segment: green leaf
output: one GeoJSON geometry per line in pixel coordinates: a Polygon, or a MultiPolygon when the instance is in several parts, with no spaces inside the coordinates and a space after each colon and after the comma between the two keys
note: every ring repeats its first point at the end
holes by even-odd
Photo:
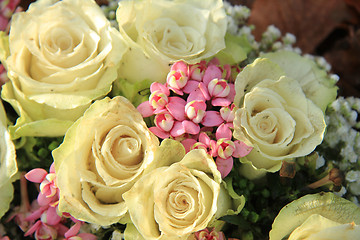
{"type": "Polygon", "coordinates": [[[221,64],[231,64],[229,65],[237,64],[246,59],[247,57],[247,53],[249,53],[252,49],[250,44],[247,39],[246,36],[235,36],[230,34],[226,34],[225,39],[226,48],[220,51],[215,57],[218,58],[221,64]]]}
{"type": "Polygon", "coordinates": [[[150,86],[152,82],[149,80],[145,80],[134,83],[131,83],[124,79],[119,79],[115,81],[113,85],[113,89],[111,93],[111,96],[123,96],[125,97],[136,107],[143,102],[147,101],[150,95],[150,86]]]}

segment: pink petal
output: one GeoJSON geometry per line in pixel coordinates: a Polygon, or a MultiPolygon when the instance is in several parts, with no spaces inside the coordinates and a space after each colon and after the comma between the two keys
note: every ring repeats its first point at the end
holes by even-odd
{"type": "Polygon", "coordinates": [[[204,84],[207,86],[211,80],[216,79],[214,78],[222,79],[222,71],[215,65],[209,65],[205,71],[203,79],[204,84]]]}
{"type": "Polygon", "coordinates": [[[82,223],[78,222],[74,224],[64,235],[65,238],[70,238],[68,237],[76,236],[79,231],[81,227],[81,224],[82,223]]]}
{"type": "Polygon", "coordinates": [[[225,71],[226,71],[226,74],[225,79],[228,80],[230,78],[231,74],[231,68],[229,64],[226,64],[223,66],[225,71]]]}
{"type": "Polygon", "coordinates": [[[170,94],[170,92],[168,88],[164,85],[160,83],[156,82],[155,82],[151,84],[150,89],[150,90],[152,93],[158,90],[162,92],[167,96],[171,95],[170,94]]]}
{"type": "Polygon", "coordinates": [[[221,174],[222,178],[225,178],[230,172],[233,166],[233,159],[234,158],[230,157],[226,159],[223,159],[218,157],[216,160],[217,169],[218,169],[221,174]]]}
{"type": "Polygon", "coordinates": [[[181,142],[184,147],[186,151],[187,152],[188,152],[192,149],[191,148],[197,141],[193,139],[187,138],[189,139],[186,139],[182,141],[181,142]]]}
{"type": "Polygon", "coordinates": [[[164,131],[157,127],[151,127],[148,129],[158,137],[162,139],[165,139],[170,137],[170,134],[168,132],[164,132],[164,131]]]}
{"type": "Polygon", "coordinates": [[[210,94],[209,93],[207,85],[205,85],[205,84],[201,82],[199,85],[199,88],[203,95],[206,100],[210,100],[211,98],[210,94]]]}
{"type": "Polygon", "coordinates": [[[57,231],[59,236],[64,236],[65,234],[69,229],[69,228],[64,225],[60,223],[60,224],[57,225],[56,228],[57,231]]]}
{"type": "Polygon", "coordinates": [[[218,154],[218,149],[219,147],[216,141],[214,140],[210,140],[210,149],[209,153],[212,157],[216,157],[218,155],[217,152],[218,154]]]}
{"type": "Polygon", "coordinates": [[[178,95],[182,96],[184,94],[183,91],[172,87],[169,87],[169,89],[170,89],[175,93],[178,95]]]}
{"type": "Polygon", "coordinates": [[[37,209],[25,218],[26,221],[33,221],[39,218],[40,218],[43,213],[48,207],[49,206],[43,206],[37,209]]]}
{"type": "Polygon", "coordinates": [[[193,91],[198,88],[199,82],[194,80],[189,80],[182,90],[184,90],[182,91],[188,94],[192,92],[193,91]]]}
{"type": "Polygon", "coordinates": [[[39,219],[36,223],[35,221],[35,224],[32,225],[24,235],[25,237],[30,235],[40,228],[40,227],[42,223],[39,219]]]}
{"type": "Polygon", "coordinates": [[[49,170],[50,173],[55,173],[55,167],[54,163],[52,163],[49,170]]]}
{"type": "Polygon", "coordinates": [[[201,132],[199,135],[199,142],[203,143],[207,146],[210,147],[210,138],[205,132],[201,132]]]}
{"type": "Polygon", "coordinates": [[[25,173],[25,178],[30,181],[33,182],[37,183],[41,183],[44,179],[48,173],[46,170],[39,168],[37,168],[30,171],[26,174],[25,173]]]}
{"type": "Polygon", "coordinates": [[[170,130],[170,135],[173,137],[177,137],[183,135],[185,133],[185,129],[182,123],[183,122],[175,122],[175,123],[171,131],[170,130]]]}
{"type": "Polygon", "coordinates": [[[166,107],[169,112],[176,120],[181,121],[185,120],[185,109],[186,101],[183,99],[179,97],[170,97],[169,100],[169,102],[166,107]]]}
{"type": "Polygon", "coordinates": [[[230,91],[227,97],[226,98],[231,102],[235,101],[234,100],[235,95],[236,93],[235,88],[233,83],[228,83],[229,87],[230,87],[230,91]]]}
{"type": "Polygon", "coordinates": [[[237,140],[237,141],[233,142],[235,143],[235,153],[234,151],[233,156],[237,158],[241,157],[245,157],[247,155],[252,151],[253,147],[249,146],[248,146],[243,142],[241,142],[237,140]]]}
{"type": "Polygon", "coordinates": [[[213,127],[218,126],[222,123],[224,122],[224,121],[221,116],[219,112],[217,111],[207,111],[206,114],[203,119],[202,124],[207,127],[213,127]]]}
{"type": "Polygon", "coordinates": [[[193,135],[198,134],[200,130],[200,126],[197,124],[193,122],[188,120],[184,120],[182,123],[186,133],[193,134],[193,135]]]}
{"type": "Polygon", "coordinates": [[[148,117],[154,114],[154,110],[150,104],[149,101],[148,101],[141,103],[137,108],[137,109],[141,114],[144,117],[148,117]]]}
{"type": "Polygon", "coordinates": [[[223,107],[228,106],[233,102],[231,101],[227,98],[214,98],[211,102],[212,105],[215,106],[219,106],[223,107]]]}
{"type": "Polygon", "coordinates": [[[61,217],[58,215],[55,207],[50,207],[46,212],[46,220],[48,225],[56,225],[61,221],[61,217]]]}
{"type": "Polygon", "coordinates": [[[40,206],[44,206],[48,205],[52,202],[53,198],[53,197],[48,198],[48,197],[40,192],[37,198],[37,202],[38,202],[40,206]]]}
{"type": "Polygon", "coordinates": [[[177,61],[179,62],[175,62],[171,67],[171,71],[182,71],[187,77],[189,74],[188,66],[185,62],[181,61],[177,61]]]}
{"type": "Polygon", "coordinates": [[[82,238],[84,240],[96,240],[97,238],[98,237],[94,235],[89,233],[81,233],[77,235],[82,238]]]}
{"type": "Polygon", "coordinates": [[[231,140],[232,136],[232,132],[229,128],[228,126],[223,123],[224,124],[222,124],[217,128],[216,133],[216,139],[225,138],[231,140]]]}
{"type": "Polygon", "coordinates": [[[196,89],[190,93],[187,99],[187,102],[190,102],[195,100],[198,101],[206,101],[206,99],[202,91],[198,88],[196,89]]]}

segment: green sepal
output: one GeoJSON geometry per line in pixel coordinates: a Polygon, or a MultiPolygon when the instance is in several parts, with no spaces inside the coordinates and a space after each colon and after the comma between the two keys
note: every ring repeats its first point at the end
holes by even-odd
{"type": "Polygon", "coordinates": [[[148,101],[148,99],[150,95],[150,86],[152,82],[149,80],[145,79],[145,80],[134,83],[132,83],[124,79],[117,79],[113,84],[113,88],[110,94],[112,97],[117,96],[123,96],[125,97],[136,107],[143,102],[148,101]]]}

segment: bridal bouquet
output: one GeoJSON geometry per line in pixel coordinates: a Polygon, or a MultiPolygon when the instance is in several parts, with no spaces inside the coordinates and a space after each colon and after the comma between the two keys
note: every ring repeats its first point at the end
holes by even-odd
{"type": "Polygon", "coordinates": [[[115,0],[101,6],[92,0],[37,0],[25,11],[15,9],[19,1],[1,1],[2,11],[7,13],[0,37],[0,59],[3,66],[0,117],[1,122],[0,203],[0,239],[140,239],[250,240],[254,239],[287,240],[308,239],[360,239],[360,166],[359,162],[360,144],[360,99],[337,97],[336,75],[331,74],[322,58],[301,54],[300,49],[293,47],[296,38],[291,34],[282,35],[274,26],[269,26],[261,41],[255,40],[246,21],[250,13],[248,8],[219,0],[115,0]]]}

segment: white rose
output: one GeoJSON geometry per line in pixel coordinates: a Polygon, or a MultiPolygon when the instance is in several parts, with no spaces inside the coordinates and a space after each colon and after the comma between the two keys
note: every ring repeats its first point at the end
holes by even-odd
{"type": "Polygon", "coordinates": [[[207,227],[209,223],[214,217],[217,210],[217,204],[220,188],[221,176],[212,158],[203,150],[195,150],[191,151],[184,156],[185,152],[183,147],[178,141],[165,139],[156,155],[154,162],[158,166],[153,170],[149,171],[140,178],[130,190],[123,195],[125,202],[129,209],[129,214],[134,225],[130,224],[125,232],[125,238],[130,239],[135,238],[127,238],[127,235],[136,236],[136,230],[140,233],[144,239],[186,239],[193,233],[207,227]]]}
{"type": "Polygon", "coordinates": [[[127,46],[118,31],[112,27],[100,8],[93,0],[65,0],[61,1],[49,0],[39,0],[32,4],[27,11],[14,14],[11,25],[9,40],[10,54],[6,59],[2,59],[7,68],[10,81],[3,86],[2,97],[12,105],[20,116],[15,127],[11,128],[15,137],[27,135],[44,136],[58,136],[63,135],[68,127],[86,110],[93,100],[103,97],[111,90],[112,83],[117,77],[117,69],[123,54],[127,50],[127,46]]]}
{"type": "Polygon", "coordinates": [[[288,51],[278,51],[260,55],[261,57],[269,59],[274,63],[276,63],[285,73],[285,75],[299,82],[307,98],[311,100],[324,111],[330,103],[336,99],[337,93],[337,87],[334,80],[330,79],[326,71],[319,68],[313,60],[303,57],[298,54],[294,52],[288,51]]]}
{"type": "MultiPolygon", "coordinates": [[[[246,92],[239,110],[237,110],[234,122],[234,137],[254,147],[250,154],[245,157],[242,161],[250,163],[254,169],[261,169],[267,171],[274,172],[279,170],[281,166],[282,160],[288,160],[309,154],[314,150],[316,146],[322,142],[324,132],[326,126],[322,110],[306,97],[297,81],[280,74],[276,76],[276,69],[270,69],[271,63],[266,59],[258,59],[252,64],[247,66],[238,76],[236,81],[245,77],[248,82],[249,89],[240,88],[239,85],[236,89],[236,94],[246,92]]],[[[251,178],[250,173],[246,177],[251,178]]]]}
{"type": "Polygon", "coordinates": [[[144,79],[149,79],[153,81],[164,82],[167,74],[170,68],[170,64],[180,60],[183,60],[189,63],[196,63],[203,59],[211,57],[226,46],[224,38],[226,31],[226,17],[222,0],[176,0],[174,1],[162,0],[153,1],[149,0],[133,1],[125,0],[119,2],[119,6],[117,10],[117,19],[120,31],[130,44],[131,48],[124,56],[119,71],[120,76],[131,82],[140,81],[144,79]]]}
{"type": "Polygon", "coordinates": [[[17,167],[15,147],[12,141],[9,133],[7,130],[7,120],[5,111],[1,102],[0,103],[0,154],[1,152],[0,159],[0,219],[7,211],[13,198],[13,192],[14,194],[12,182],[16,179],[17,167]]]}
{"type": "Polygon", "coordinates": [[[123,199],[123,193],[129,190],[143,172],[154,159],[154,153],[159,144],[158,138],[149,131],[141,115],[129,101],[122,97],[116,97],[112,99],[106,98],[95,102],[69,129],[66,134],[63,143],[53,153],[57,176],[57,182],[60,192],[59,211],[68,212],[77,219],[104,226],[118,222],[127,212],[127,208],[123,199]]]}
{"type": "Polygon", "coordinates": [[[360,239],[360,208],[353,203],[334,194],[329,192],[330,193],[323,193],[307,195],[290,203],[283,208],[282,208],[272,225],[272,229],[269,235],[271,240],[280,240],[284,239],[291,240],[321,240],[319,239],[336,240],[340,239],[347,240],[351,240],[360,239]]]}

